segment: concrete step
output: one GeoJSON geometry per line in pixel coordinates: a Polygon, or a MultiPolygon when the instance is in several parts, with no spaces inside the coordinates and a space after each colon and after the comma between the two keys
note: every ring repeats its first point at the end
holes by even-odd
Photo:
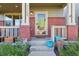
{"type": "Polygon", "coordinates": [[[45,39],[43,38],[35,38],[33,37],[31,41],[29,41],[30,46],[31,45],[30,49],[30,53],[29,56],[56,56],[54,52],[54,46],[53,48],[49,48],[46,46],[46,42],[50,39],[46,38],[45,39]]]}
{"type": "Polygon", "coordinates": [[[32,40],[28,42],[30,43],[29,44],[32,46],[33,45],[38,45],[36,46],[41,45],[46,45],[46,42],[49,40],[32,40]]]}
{"type": "Polygon", "coordinates": [[[28,55],[31,56],[56,56],[54,52],[55,51],[33,51],[28,55]]]}
{"type": "Polygon", "coordinates": [[[30,51],[53,51],[54,50],[54,46],[53,48],[49,48],[46,46],[31,46],[30,49],[30,51]]]}
{"type": "Polygon", "coordinates": [[[44,38],[40,38],[32,37],[32,40],[49,40],[51,38],[48,37],[44,38]]]}

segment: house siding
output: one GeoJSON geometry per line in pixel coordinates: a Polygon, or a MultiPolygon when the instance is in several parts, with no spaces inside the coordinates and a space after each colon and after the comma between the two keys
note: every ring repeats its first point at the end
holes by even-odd
{"type": "MultiPolygon", "coordinates": [[[[78,37],[78,26],[76,25],[66,25],[66,21],[65,18],[66,17],[48,17],[48,33],[47,37],[50,37],[51,35],[51,26],[54,25],[59,25],[57,26],[63,25],[61,26],[65,25],[68,26],[67,27],[67,39],[72,40],[76,40],[78,37]]],[[[31,37],[34,36],[35,36],[35,17],[30,17],[30,31],[31,37]]]]}
{"type": "MultiPolygon", "coordinates": [[[[66,25],[66,22],[65,17],[48,17],[48,35],[46,36],[50,37],[51,35],[51,26],[54,25],[66,25]]],[[[30,32],[31,36],[35,36],[35,17],[30,17],[30,32]]]]}
{"type": "Polygon", "coordinates": [[[32,16],[34,17],[36,12],[39,11],[39,12],[43,11],[47,11],[48,12],[48,16],[51,17],[64,17],[64,13],[63,10],[64,12],[63,8],[57,7],[31,7],[31,9],[34,13],[32,16]]]}

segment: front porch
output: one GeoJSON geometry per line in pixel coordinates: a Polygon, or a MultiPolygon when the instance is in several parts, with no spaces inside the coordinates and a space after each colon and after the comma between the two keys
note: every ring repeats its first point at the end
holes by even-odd
{"type": "Polygon", "coordinates": [[[56,35],[63,37],[63,38],[68,40],[71,41],[75,41],[78,37],[77,38],[78,34],[77,35],[78,31],[78,28],[75,21],[75,4],[68,3],[70,4],[62,3],[37,3],[39,4],[33,3],[24,3],[20,4],[10,4],[10,5],[4,4],[2,4],[1,3],[2,7],[0,7],[1,16],[0,17],[0,38],[4,40],[1,41],[13,43],[14,39],[16,40],[19,36],[19,39],[25,42],[29,42],[30,46],[31,45],[30,49],[31,55],[46,55],[44,56],[48,55],[52,55],[55,56],[54,49],[54,47],[49,49],[46,45],[45,46],[46,41],[50,40],[54,41],[55,36],[58,36],[56,35]],[[67,14],[65,15],[64,11],[67,11],[67,14]],[[13,6],[13,10],[11,9],[13,6]],[[6,7],[5,7],[6,5],[8,6],[6,7]],[[11,5],[12,6],[11,7],[9,6],[11,5]],[[36,37],[40,37],[38,38],[36,38],[36,37]],[[8,9],[10,8],[10,10],[8,9]],[[33,37],[34,37],[35,37],[34,39],[33,37]],[[39,51],[41,52],[38,52],[39,51]]]}
{"type": "Polygon", "coordinates": [[[35,36],[44,37],[53,37],[53,35],[58,35],[63,36],[65,35],[68,40],[73,40],[77,39],[77,34],[78,36],[77,32],[78,28],[75,21],[75,4],[71,4],[61,3],[57,4],[59,3],[55,4],[57,3],[49,3],[51,4],[47,3],[43,3],[45,4],[41,3],[36,4],[34,3],[27,4],[29,3],[25,4],[12,4],[11,5],[13,8],[14,6],[15,5],[14,11],[13,9],[12,11],[10,6],[10,10],[8,10],[9,6],[8,7],[4,7],[6,6],[6,4],[2,4],[0,5],[5,6],[1,9],[0,10],[1,13],[2,11],[1,15],[4,15],[0,17],[1,18],[0,23],[1,31],[3,32],[5,32],[1,30],[5,27],[6,31],[5,29],[6,32],[6,33],[0,35],[3,37],[4,37],[4,34],[9,37],[14,37],[13,34],[14,32],[18,34],[16,34],[15,34],[17,38],[17,35],[22,39],[31,40],[31,38],[35,36]],[[59,30],[58,28],[54,30],[51,30],[53,26],[59,26],[57,27],[63,26],[67,27],[63,30],[60,28],[59,30]],[[11,18],[11,21],[7,22],[9,21],[4,21],[4,20],[8,19],[6,17],[11,18]],[[11,32],[14,30],[12,28],[16,29],[15,30],[12,34],[11,32]],[[19,32],[17,32],[17,28],[16,30],[17,27],[19,32]],[[73,13],[71,12],[69,11],[73,11],[73,13]],[[18,9],[16,12],[17,7],[18,9]],[[12,22],[9,24],[7,23],[12,22]],[[72,16],[69,15],[73,14],[72,15],[72,16]],[[16,21],[14,20],[15,18],[16,20],[16,21]],[[54,32],[54,34],[51,33],[54,32]],[[72,8],[70,7],[73,6],[72,8]],[[69,13],[64,13],[67,12],[69,13]],[[18,22],[17,24],[15,23],[18,22]],[[11,28],[12,30],[9,29],[11,28]],[[6,34],[7,33],[8,31],[8,34],[6,34]],[[5,19],[3,18],[5,17],[5,19]],[[5,9],[6,8],[6,11],[5,9]],[[43,20],[40,20],[41,19],[43,20]],[[6,24],[3,24],[4,23],[6,24]]]}

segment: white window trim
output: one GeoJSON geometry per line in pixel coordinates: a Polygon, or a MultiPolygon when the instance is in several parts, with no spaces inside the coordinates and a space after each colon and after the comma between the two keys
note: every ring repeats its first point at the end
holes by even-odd
{"type": "Polygon", "coordinates": [[[54,29],[55,31],[55,28],[62,28],[62,35],[66,34],[65,35],[65,37],[63,37],[63,39],[67,39],[67,30],[66,26],[57,26],[53,25],[51,28],[51,38],[54,42],[55,33],[54,29]],[[65,28],[65,33],[64,31],[65,28]]]}

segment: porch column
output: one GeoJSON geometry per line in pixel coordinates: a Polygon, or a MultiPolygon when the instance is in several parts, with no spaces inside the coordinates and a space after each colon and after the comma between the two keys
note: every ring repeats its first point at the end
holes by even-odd
{"type": "Polygon", "coordinates": [[[29,25],[29,11],[30,11],[29,7],[29,3],[26,3],[26,13],[25,11],[26,15],[26,24],[29,25]]]}
{"type": "Polygon", "coordinates": [[[26,21],[25,16],[25,3],[22,3],[22,16],[21,25],[25,25],[26,24],[25,19],[26,21]]]}
{"type": "Polygon", "coordinates": [[[68,40],[77,40],[78,36],[78,26],[76,25],[75,16],[75,3],[68,3],[67,8],[68,6],[68,12],[67,25],[67,36],[68,40]]]}
{"type": "Polygon", "coordinates": [[[29,25],[29,3],[22,3],[22,21],[21,25],[29,25]]]}
{"type": "Polygon", "coordinates": [[[67,25],[76,25],[75,18],[75,4],[73,3],[68,3],[67,5],[68,9],[67,7],[68,11],[67,21],[67,25]]]}
{"type": "Polygon", "coordinates": [[[28,40],[30,37],[30,31],[29,18],[29,3],[22,3],[22,18],[20,30],[20,36],[23,40],[24,39],[28,40]]]}
{"type": "Polygon", "coordinates": [[[75,14],[75,3],[73,3],[72,6],[72,24],[75,25],[76,25],[75,14]]]}

